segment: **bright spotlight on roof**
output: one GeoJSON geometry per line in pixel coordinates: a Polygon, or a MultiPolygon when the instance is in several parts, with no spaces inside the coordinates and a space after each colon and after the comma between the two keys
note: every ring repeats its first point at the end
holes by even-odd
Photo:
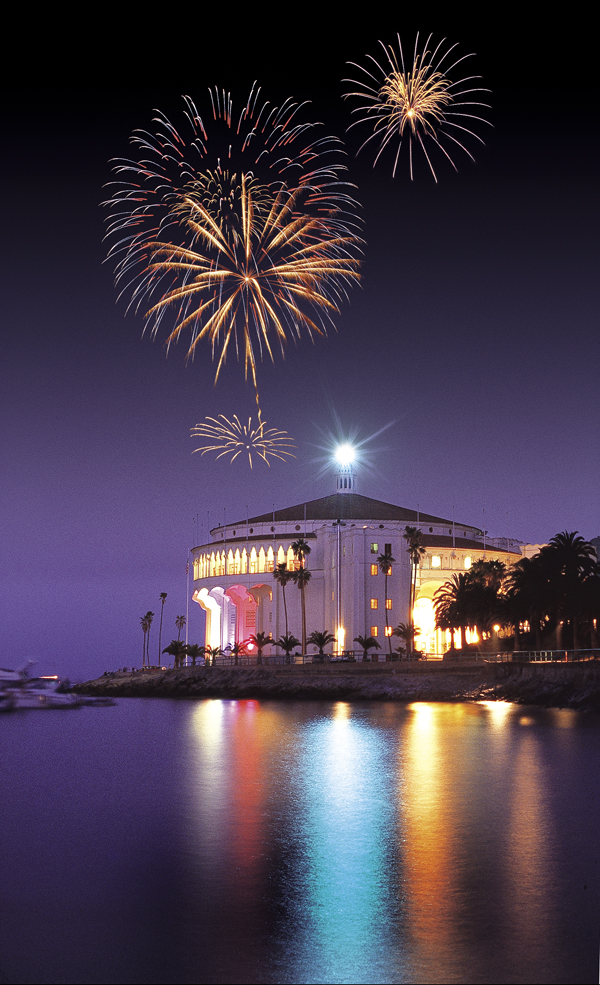
{"type": "Polygon", "coordinates": [[[355,460],[355,450],[347,443],[338,446],[335,453],[335,459],[341,466],[349,465],[355,460]]]}

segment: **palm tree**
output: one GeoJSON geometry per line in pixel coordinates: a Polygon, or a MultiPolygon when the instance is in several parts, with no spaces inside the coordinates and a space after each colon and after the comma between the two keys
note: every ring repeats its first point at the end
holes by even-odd
{"type": "MultiPolygon", "coordinates": [[[[407,525],[403,536],[408,544],[407,550],[409,554],[411,565],[411,577],[409,607],[409,625],[414,627],[414,609],[416,597],[416,587],[417,573],[421,558],[426,552],[422,542],[422,532],[419,528],[407,525]]],[[[408,642],[412,649],[414,641],[408,642]]]]}
{"type": "Polygon", "coordinates": [[[380,571],[385,575],[385,613],[386,635],[389,646],[389,659],[391,660],[392,656],[391,641],[391,636],[389,632],[388,611],[387,601],[388,597],[388,577],[391,572],[393,563],[395,563],[395,559],[389,550],[378,556],[377,561],[380,571]]]}
{"type": "Polygon", "coordinates": [[[160,664],[161,644],[162,630],[164,605],[167,597],[167,592],[162,592],[159,597],[161,602],[160,624],[159,629],[159,645],[158,649],[159,657],[159,662],[160,664]]]}
{"type": "Polygon", "coordinates": [[[250,640],[247,640],[243,642],[238,642],[232,645],[229,650],[230,654],[234,657],[234,665],[238,667],[239,660],[239,656],[247,654],[247,645],[250,640]]]}
{"type": "Polygon", "coordinates": [[[300,641],[295,636],[286,634],[287,635],[280,637],[274,645],[284,650],[286,654],[286,662],[290,662],[290,652],[296,647],[300,645],[300,641]]]}
{"type": "Polygon", "coordinates": [[[150,630],[154,615],[153,611],[148,611],[142,619],[141,622],[143,630],[144,629],[146,640],[146,656],[147,664],[149,667],[149,638],[150,630]]]}
{"type": "Polygon", "coordinates": [[[180,638],[181,633],[186,623],[186,619],[185,615],[178,615],[175,620],[176,626],[178,630],[178,641],[180,638]]]}
{"type": "Polygon", "coordinates": [[[162,654],[167,653],[174,657],[174,664],[175,668],[179,668],[187,652],[187,647],[181,640],[172,640],[168,647],[162,650],[162,654]]]}
{"type": "Polygon", "coordinates": [[[557,535],[536,555],[530,558],[523,558],[513,568],[508,579],[508,595],[512,621],[517,634],[519,622],[526,619],[535,633],[535,647],[541,649],[543,630],[556,629],[556,647],[563,647],[565,642],[576,650],[579,646],[580,624],[582,620],[587,621],[593,626],[596,608],[594,601],[598,574],[598,567],[593,547],[576,532],[564,532],[557,535]]]}
{"type": "Polygon", "coordinates": [[[494,624],[499,623],[507,624],[505,587],[506,573],[506,566],[502,561],[480,559],[474,563],[468,573],[467,577],[470,595],[469,605],[474,625],[484,633],[490,633],[494,624]]]}
{"type": "Polygon", "coordinates": [[[142,666],[145,667],[146,661],[146,645],[148,630],[149,632],[148,614],[145,614],[140,620],[141,627],[143,631],[143,662],[142,666]]]}
{"type": "Polygon", "coordinates": [[[352,641],[359,643],[359,644],[363,650],[363,661],[368,661],[368,650],[374,648],[381,649],[380,645],[377,640],[377,639],[372,636],[366,637],[358,636],[352,641]]]}
{"type": "Polygon", "coordinates": [[[201,650],[205,658],[205,665],[214,667],[216,664],[216,658],[223,655],[223,651],[219,647],[203,646],[201,650]]]}
{"type": "Polygon", "coordinates": [[[202,646],[195,644],[188,644],[186,647],[186,651],[187,655],[192,659],[192,666],[195,667],[196,665],[196,661],[202,654],[202,646]]]}
{"type": "Polygon", "coordinates": [[[519,628],[521,623],[528,622],[531,631],[534,635],[534,647],[539,650],[542,645],[542,634],[552,620],[550,614],[554,607],[554,594],[550,581],[549,571],[540,552],[532,557],[523,557],[514,565],[507,577],[507,613],[515,631],[515,646],[519,649],[519,628]]]}
{"type": "Polygon", "coordinates": [[[273,643],[272,638],[266,633],[261,631],[249,637],[249,643],[250,643],[257,648],[257,664],[262,665],[262,656],[265,646],[273,643]]]}
{"type": "MultiPolygon", "coordinates": [[[[588,578],[593,578],[597,572],[597,564],[595,551],[592,545],[584,540],[576,531],[570,533],[565,531],[554,536],[546,547],[542,548],[540,553],[549,566],[556,589],[555,600],[556,604],[557,636],[561,625],[565,627],[570,626],[571,636],[570,642],[574,650],[579,648],[579,620],[581,613],[581,597],[583,586],[588,578]]],[[[560,646],[565,644],[563,639],[560,646]]]]}
{"type": "Polygon", "coordinates": [[[291,544],[292,550],[297,562],[302,566],[304,565],[305,559],[311,552],[311,547],[303,537],[301,537],[291,544]]]}
{"type": "Polygon", "coordinates": [[[311,577],[311,573],[305,570],[305,562],[306,558],[311,552],[311,547],[302,536],[291,545],[296,561],[297,568],[294,579],[300,589],[301,593],[302,625],[302,652],[306,653],[306,622],[305,599],[305,587],[311,577]]]}
{"type": "Polygon", "coordinates": [[[282,588],[285,618],[286,638],[288,635],[288,624],[287,607],[285,593],[285,588],[288,582],[293,579],[293,572],[289,571],[285,562],[280,562],[273,573],[274,578],[282,588]]]}
{"type": "Polygon", "coordinates": [[[308,643],[309,643],[317,647],[320,659],[324,657],[324,648],[331,643],[335,643],[335,637],[328,631],[326,630],[322,632],[313,631],[308,638],[308,643]]]}
{"type": "Polygon", "coordinates": [[[415,637],[421,634],[421,630],[410,623],[400,623],[393,631],[392,635],[397,637],[403,640],[405,645],[397,647],[395,651],[400,654],[408,652],[409,654],[414,652],[414,643],[415,637]]]}
{"type": "Polygon", "coordinates": [[[302,629],[302,652],[306,653],[306,620],[305,597],[305,588],[312,576],[310,571],[302,567],[293,573],[293,578],[301,592],[302,629]]]}
{"type": "Polygon", "coordinates": [[[471,607],[472,595],[469,582],[468,573],[457,573],[434,593],[434,606],[436,614],[436,624],[439,628],[452,630],[452,641],[451,648],[454,649],[454,631],[459,628],[461,632],[461,648],[466,648],[466,628],[472,626],[472,612],[471,607]]]}

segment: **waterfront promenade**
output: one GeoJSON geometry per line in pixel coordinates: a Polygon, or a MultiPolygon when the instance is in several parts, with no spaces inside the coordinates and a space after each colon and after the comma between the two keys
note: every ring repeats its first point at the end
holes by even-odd
{"type": "Polygon", "coordinates": [[[332,663],[296,665],[209,667],[107,673],[96,680],[77,685],[74,690],[87,694],[129,697],[165,697],[251,699],[339,700],[350,701],[368,700],[410,702],[415,701],[467,701],[500,700],[551,707],[565,707],[600,710],[600,663],[593,661],[581,663],[485,663],[464,660],[459,664],[437,662],[383,663],[332,663]]]}

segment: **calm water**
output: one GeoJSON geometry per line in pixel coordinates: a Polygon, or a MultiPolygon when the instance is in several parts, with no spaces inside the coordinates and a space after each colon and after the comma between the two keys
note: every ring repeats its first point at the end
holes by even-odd
{"type": "Polygon", "coordinates": [[[598,979],[600,721],[567,711],[530,710],[507,705],[291,703],[217,700],[186,702],[127,700],[107,709],[3,715],[0,720],[2,751],[0,982],[63,983],[443,983],[595,983],[598,979]]]}

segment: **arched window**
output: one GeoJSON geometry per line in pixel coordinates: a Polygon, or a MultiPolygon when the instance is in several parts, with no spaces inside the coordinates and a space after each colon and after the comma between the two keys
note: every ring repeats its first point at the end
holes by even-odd
{"type": "Polygon", "coordinates": [[[258,571],[264,574],[265,570],[265,552],[263,547],[261,547],[259,552],[258,559],[258,571]]]}

